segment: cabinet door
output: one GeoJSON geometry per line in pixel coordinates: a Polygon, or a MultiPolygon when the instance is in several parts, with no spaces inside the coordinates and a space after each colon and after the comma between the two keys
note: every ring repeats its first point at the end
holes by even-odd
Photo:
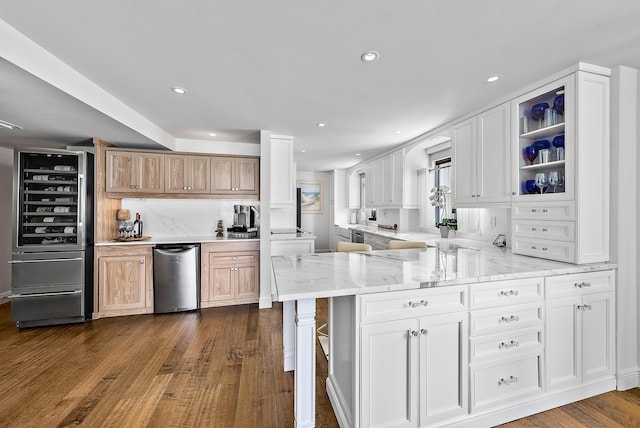
{"type": "Polygon", "coordinates": [[[271,148],[270,152],[271,156],[270,164],[271,170],[271,207],[286,207],[295,206],[296,201],[295,182],[295,177],[296,173],[293,161],[293,140],[284,138],[271,138],[271,148]]]}
{"type": "Polygon", "coordinates": [[[510,191],[510,154],[509,147],[510,123],[509,104],[507,103],[480,114],[477,118],[478,134],[478,156],[477,163],[478,167],[477,184],[478,201],[491,203],[502,202],[509,202],[511,198],[510,191]]]}
{"type": "Polygon", "coordinates": [[[580,311],[582,318],[582,354],[581,352],[583,382],[590,381],[613,376],[614,334],[613,297],[611,293],[584,295],[580,311]]]}
{"type": "Polygon", "coordinates": [[[360,174],[355,172],[349,175],[348,180],[348,208],[353,209],[361,209],[361,187],[360,174]]]}
{"type": "Polygon", "coordinates": [[[423,318],[420,322],[420,331],[421,335],[420,346],[420,426],[429,426],[447,419],[468,414],[468,354],[467,349],[468,329],[467,312],[460,312],[423,318]]]}
{"type": "Polygon", "coordinates": [[[365,206],[368,208],[375,207],[376,199],[375,191],[376,181],[374,164],[370,163],[365,166],[365,206]]]}
{"type": "Polygon", "coordinates": [[[418,427],[418,359],[420,336],[418,319],[401,320],[364,325],[361,330],[362,338],[361,372],[360,376],[362,388],[361,396],[361,427],[418,427]]]}
{"type": "Polygon", "coordinates": [[[237,191],[245,195],[258,195],[259,191],[259,159],[251,158],[238,158],[236,161],[237,191]]]}
{"type": "Polygon", "coordinates": [[[164,154],[146,153],[136,153],[133,158],[134,160],[134,174],[138,192],[143,193],[164,193],[164,154]]]}
{"type": "Polygon", "coordinates": [[[404,201],[403,197],[404,191],[404,150],[400,150],[391,154],[391,176],[392,178],[390,204],[394,206],[404,206],[404,201]]]}
{"type": "Polygon", "coordinates": [[[235,295],[236,299],[250,299],[259,297],[259,292],[258,287],[259,283],[258,274],[258,264],[249,264],[247,265],[240,265],[236,266],[236,291],[235,295]]]}
{"type": "Polygon", "coordinates": [[[165,193],[186,193],[188,189],[188,157],[183,155],[166,155],[165,158],[166,169],[165,180],[165,193]]]}
{"type": "Polygon", "coordinates": [[[579,330],[578,307],[581,301],[579,297],[549,300],[546,305],[546,352],[547,390],[565,389],[577,386],[580,382],[579,359],[579,352],[582,340],[579,330]]]}
{"type": "Polygon", "coordinates": [[[477,148],[476,119],[473,118],[456,125],[452,128],[453,138],[452,144],[453,160],[453,200],[455,204],[466,203],[475,203],[477,195],[476,188],[477,171],[476,152],[477,148]]]}
{"type": "Polygon", "coordinates": [[[233,158],[225,157],[211,157],[211,192],[219,194],[233,194],[233,158]]]}
{"type": "Polygon", "coordinates": [[[131,152],[106,151],[106,192],[130,192],[135,191],[133,173],[133,157],[131,152]]]}
{"type": "Polygon", "coordinates": [[[210,193],[211,187],[211,172],[210,157],[206,156],[189,156],[187,160],[188,162],[188,179],[187,184],[189,193],[193,193],[206,194],[210,193]]]}
{"type": "MultiPolygon", "coordinates": [[[[236,276],[234,268],[232,265],[216,263],[215,261],[210,260],[208,284],[208,301],[232,300],[235,296],[235,286],[234,282],[236,276]]],[[[211,257],[215,260],[215,255],[211,257]]]]}
{"type": "Polygon", "coordinates": [[[146,259],[145,255],[124,255],[122,256],[103,256],[99,257],[99,287],[98,308],[99,312],[117,311],[135,309],[142,309],[147,306],[146,295],[146,259]]]}

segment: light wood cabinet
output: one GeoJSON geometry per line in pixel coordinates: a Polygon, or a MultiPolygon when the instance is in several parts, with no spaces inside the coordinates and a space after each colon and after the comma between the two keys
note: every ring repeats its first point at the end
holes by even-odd
{"type": "Polygon", "coordinates": [[[201,247],[201,282],[201,307],[209,307],[259,302],[259,242],[246,241],[239,242],[203,243],[201,247]]]}
{"type": "Polygon", "coordinates": [[[97,304],[97,310],[93,318],[138,314],[153,313],[152,258],[152,245],[133,245],[128,247],[120,246],[111,246],[97,247],[96,252],[97,279],[95,293],[97,304]]]}
{"type": "Polygon", "coordinates": [[[459,207],[480,204],[509,203],[511,198],[510,192],[509,143],[510,130],[509,113],[509,104],[505,103],[453,126],[453,164],[454,168],[453,189],[453,200],[455,205],[459,207]]]}
{"type": "Polygon", "coordinates": [[[222,196],[242,197],[254,199],[259,197],[259,159],[250,157],[217,157],[211,157],[211,193],[215,195],[222,196]]]}
{"type": "Polygon", "coordinates": [[[167,155],[165,157],[165,193],[178,193],[209,194],[211,190],[211,158],[207,156],[179,155],[167,155]]]}
{"type": "Polygon", "coordinates": [[[165,181],[164,174],[164,154],[160,153],[125,151],[107,150],[106,155],[106,193],[163,193],[165,181]]]}

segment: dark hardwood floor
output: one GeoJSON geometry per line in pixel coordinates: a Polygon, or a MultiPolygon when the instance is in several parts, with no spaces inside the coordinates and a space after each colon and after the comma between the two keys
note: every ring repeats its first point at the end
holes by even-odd
{"type": "MultiPolygon", "coordinates": [[[[258,310],[257,305],[204,309],[198,312],[121,317],[97,320],[81,324],[17,330],[10,320],[10,304],[0,305],[0,427],[64,427],[68,426],[107,427],[287,427],[293,426],[293,374],[282,372],[281,305],[276,303],[271,310],[258,310]]],[[[613,392],[504,425],[511,428],[530,427],[640,427],[640,389],[624,392],[613,392]]],[[[319,346],[317,352],[317,427],[338,427],[325,391],[326,361],[319,346]]],[[[327,300],[318,300],[318,326],[326,319],[327,300]]]]}

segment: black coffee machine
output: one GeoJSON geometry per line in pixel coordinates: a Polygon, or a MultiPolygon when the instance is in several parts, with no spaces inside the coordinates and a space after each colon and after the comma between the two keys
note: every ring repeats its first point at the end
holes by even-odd
{"type": "Polygon", "coordinates": [[[253,238],[258,237],[259,225],[259,218],[260,214],[257,208],[252,205],[234,205],[233,226],[227,229],[229,239],[230,238],[253,238]]]}

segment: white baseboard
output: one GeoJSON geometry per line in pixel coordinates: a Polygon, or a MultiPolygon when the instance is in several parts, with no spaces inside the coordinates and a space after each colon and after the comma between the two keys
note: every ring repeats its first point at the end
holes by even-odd
{"type": "Polygon", "coordinates": [[[0,304],[2,304],[8,301],[8,296],[11,295],[11,290],[7,290],[7,291],[0,293],[0,304]]]}
{"type": "Polygon", "coordinates": [[[640,370],[637,366],[636,368],[628,369],[624,371],[618,371],[616,374],[617,386],[617,390],[622,391],[631,389],[640,386],[640,370]]]}
{"type": "Polygon", "coordinates": [[[259,302],[259,309],[264,309],[271,308],[272,306],[272,297],[270,296],[266,296],[268,297],[260,297],[259,302]]]}
{"type": "Polygon", "coordinates": [[[353,420],[350,410],[347,405],[346,401],[335,384],[333,377],[330,375],[326,381],[326,390],[340,428],[352,428],[353,420]]]}

